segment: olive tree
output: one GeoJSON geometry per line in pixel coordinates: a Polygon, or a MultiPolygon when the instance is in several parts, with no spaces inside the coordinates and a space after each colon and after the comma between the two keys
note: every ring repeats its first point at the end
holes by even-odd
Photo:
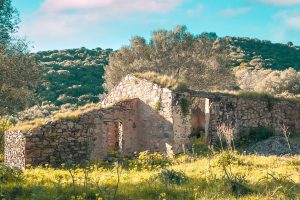
{"type": "Polygon", "coordinates": [[[126,46],[120,49],[111,55],[109,60],[109,64],[105,69],[105,86],[108,91],[112,88],[125,76],[130,73],[152,71],[162,74],[171,76],[180,81],[186,82],[190,88],[202,90],[223,89],[233,84],[235,80],[230,67],[229,49],[224,40],[220,40],[213,34],[194,35],[187,31],[186,26],[176,26],[172,31],[162,30],[153,31],[151,39],[147,42],[143,37],[132,37],[130,46],[126,46]]]}
{"type": "Polygon", "coordinates": [[[17,38],[14,34],[18,29],[19,18],[17,10],[12,5],[10,0],[0,0],[0,115],[9,114],[23,109],[33,101],[34,92],[39,82],[42,72],[41,68],[36,61],[31,58],[28,50],[26,41],[17,38]]]}

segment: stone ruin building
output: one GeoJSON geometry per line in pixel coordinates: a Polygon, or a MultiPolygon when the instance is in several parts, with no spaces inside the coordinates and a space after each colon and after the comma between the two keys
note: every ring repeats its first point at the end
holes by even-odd
{"type": "Polygon", "coordinates": [[[23,169],[28,164],[32,165],[49,164],[55,166],[70,161],[78,163],[84,160],[96,161],[107,157],[110,151],[118,151],[122,156],[130,155],[135,152],[140,152],[145,150],[167,152],[167,151],[180,152],[191,145],[190,137],[193,130],[202,130],[207,143],[210,144],[216,141],[216,128],[222,123],[234,128],[237,138],[242,130],[246,130],[252,127],[271,127],[279,134],[282,123],[289,127],[292,132],[300,132],[300,102],[288,100],[279,100],[257,99],[227,94],[186,90],[182,91],[175,91],[154,82],[128,74],[108,95],[103,97],[101,104],[104,107],[84,112],[76,118],[68,118],[52,121],[27,131],[6,131],[5,136],[5,164],[23,169]]]}

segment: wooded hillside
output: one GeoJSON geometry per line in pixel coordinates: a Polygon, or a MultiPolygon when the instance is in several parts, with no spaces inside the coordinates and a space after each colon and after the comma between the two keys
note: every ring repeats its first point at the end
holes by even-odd
{"type": "Polygon", "coordinates": [[[99,94],[104,92],[102,85],[104,81],[102,77],[104,73],[103,67],[108,64],[108,60],[109,54],[113,51],[110,49],[105,50],[100,48],[90,50],[85,48],[80,48],[78,49],[73,49],[57,51],[44,51],[33,54],[33,57],[39,61],[44,67],[46,80],[40,88],[39,86],[38,92],[43,102],[44,101],[49,101],[56,105],[60,105],[68,103],[80,105],[93,102],[99,102],[99,94]]]}
{"type": "MultiPolygon", "coordinates": [[[[119,52],[111,49],[105,49],[98,48],[90,50],[85,48],[48,51],[39,52],[31,55],[41,63],[44,69],[45,80],[37,91],[40,97],[40,104],[19,114],[18,118],[22,120],[29,119],[33,119],[37,116],[44,117],[61,109],[72,109],[80,105],[99,101],[99,95],[105,91],[103,84],[105,81],[103,77],[105,71],[104,67],[108,65],[109,61],[109,56],[119,52]]],[[[213,33],[203,33],[197,37],[210,39],[213,43],[220,39],[219,44],[228,45],[230,62],[231,67],[238,69],[235,73],[237,87],[248,90],[252,90],[262,92],[277,92],[282,93],[288,88],[292,88],[292,93],[295,94],[299,93],[299,88],[300,82],[299,78],[300,64],[300,47],[289,44],[275,44],[268,41],[262,41],[257,39],[229,37],[219,38],[213,33]],[[284,72],[273,70],[287,70],[284,72]],[[296,70],[288,69],[291,67],[296,70]],[[284,85],[280,84],[284,81],[284,85]]],[[[126,70],[126,66],[122,66],[119,71],[126,70]]],[[[130,50],[133,47],[126,47],[130,50]]],[[[188,52],[187,48],[184,52],[188,52]]]]}

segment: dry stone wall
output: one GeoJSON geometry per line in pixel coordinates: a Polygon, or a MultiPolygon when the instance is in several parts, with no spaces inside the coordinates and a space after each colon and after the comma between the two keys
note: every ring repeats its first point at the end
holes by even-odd
{"type": "Polygon", "coordinates": [[[135,124],[137,124],[137,109],[138,99],[137,99],[120,102],[116,105],[109,108],[93,110],[85,113],[74,119],[63,119],[55,121],[51,121],[39,127],[27,132],[13,131],[9,131],[5,133],[5,163],[11,166],[15,166],[20,168],[24,168],[28,164],[36,166],[42,164],[50,164],[55,166],[67,162],[79,163],[86,160],[98,160],[106,157],[108,152],[107,129],[106,122],[111,121],[121,122],[123,125],[123,138],[124,142],[122,150],[123,150],[123,154],[128,154],[137,150],[135,124]]]}
{"type": "Polygon", "coordinates": [[[190,104],[191,100],[189,96],[189,94],[179,95],[175,93],[173,95],[172,110],[174,122],[173,126],[174,130],[174,145],[173,150],[176,154],[177,153],[188,150],[191,146],[191,142],[190,137],[192,129],[191,106],[190,104]],[[184,100],[189,104],[186,104],[187,113],[183,112],[182,103],[183,99],[184,100]]]}
{"type": "Polygon", "coordinates": [[[191,123],[190,125],[189,115],[182,115],[180,107],[180,99],[176,99],[176,94],[168,88],[145,79],[138,78],[132,75],[128,75],[107,95],[103,99],[102,103],[105,105],[116,102],[120,99],[133,98],[139,98],[141,102],[140,102],[138,110],[138,116],[139,120],[138,127],[138,142],[140,146],[150,146],[149,151],[160,151],[164,152],[168,149],[178,152],[182,150],[182,145],[187,147],[191,144],[188,136],[190,133],[191,123]]]}
{"type": "Polygon", "coordinates": [[[92,110],[81,114],[76,118],[67,118],[50,122],[30,131],[6,131],[5,136],[5,161],[7,165],[23,168],[28,164],[35,165],[46,164],[57,165],[67,162],[79,163],[86,160],[98,160],[106,157],[111,150],[117,150],[123,155],[127,155],[145,150],[165,152],[171,150],[177,153],[189,148],[191,144],[190,136],[192,127],[191,101],[199,98],[199,102],[206,102],[205,106],[199,103],[199,107],[205,112],[205,135],[208,143],[215,143],[217,126],[223,123],[235,129],[235,133],[238,139],[240,133],[251,128],[260,127],[271,127],[279,134],[283,123],[287,126],[291,132],[300,132],[300,102],[274,99],[257,99],[225,94],[192,91],[176,92],[145,79],[138,78],[132,75],[128,75],[107,95],[103,96],[102,104],[105,108],[92,110]]]}
{"type": "Polygon", "coordinates": [[[300,102],[287,100],[271,99],[257,99],[242,97],[226,95],[219,95],[218,98],[210,98],[207,103],[210,104],[210,115],[209,128],[210,138],[213,142],[216,138],[216,132],[217,126],[223,123],[230,127],[235,128],[235,133],[238,138],[242,134],[246,134],[251,128],[264,127],[273,129],[279,135],[282,131],[282,126],[283,124],[288,127],[292,134],[293,133],[300,132],[300,102]]]}
{"type": "Polygon", "coordinates": [[[5,133],[4,138],[4,147],[5,151],[4,156],[5,163],[13,167],[22,168],[26,167],[25,166],[25,137],[23,133],[19,131],[9,131],[5,133]]]}

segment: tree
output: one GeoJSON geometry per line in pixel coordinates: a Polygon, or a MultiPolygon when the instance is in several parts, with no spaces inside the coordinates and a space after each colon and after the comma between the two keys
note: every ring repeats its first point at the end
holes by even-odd
{"type": "Polygon", "coordinates": [[[20,22],[18,12],[12,5],[11,0],[0,0],[0,48],[6,48],[9,43],[10,43],[12,39],[12,35],[17,31],[18,27],[18,23],[20,22]]]}
{"type": "Polygon", "coordinates": [[[111,55],[109,64],[105,69],[105,87],[109,90],[119,83],[120,79],[130,73],[152,71],[162,74],[171,76],[180,81],[186,82],[191,89],[205,90],[218,89],[223,89],[233,84],[235,80],[230,67],[229,49],[225,41],[217,38],[215,34],[207,34],[196,36],[188,32],[186,26],[176,26],[172,31],[162,30],[155,30],[148,44],[144,38],[138,37],[134,37],[131,41],[131,46],[124,47],[111,55]]]}
{"type": "Polygon", "coordinates": [[[41,68],[35,60],[30,57],[28,50],[26,41],[14,37],[14,33],[18,30],[18,24],[19,22],[18,13],[16,9],[12,7],[11,0],[0,0],[0,101],[0,116],[6,114],[11,114],[17,111],[23,110],[25,108],[33,101],[34,92],[42,76],[42,72],[41,68]]]}
{"type": "Polygon", "coordinates": [[[294,46],[293,45],[293,42],[290,42],[290,41],[286,44],[290,47],[294,46]]]}

